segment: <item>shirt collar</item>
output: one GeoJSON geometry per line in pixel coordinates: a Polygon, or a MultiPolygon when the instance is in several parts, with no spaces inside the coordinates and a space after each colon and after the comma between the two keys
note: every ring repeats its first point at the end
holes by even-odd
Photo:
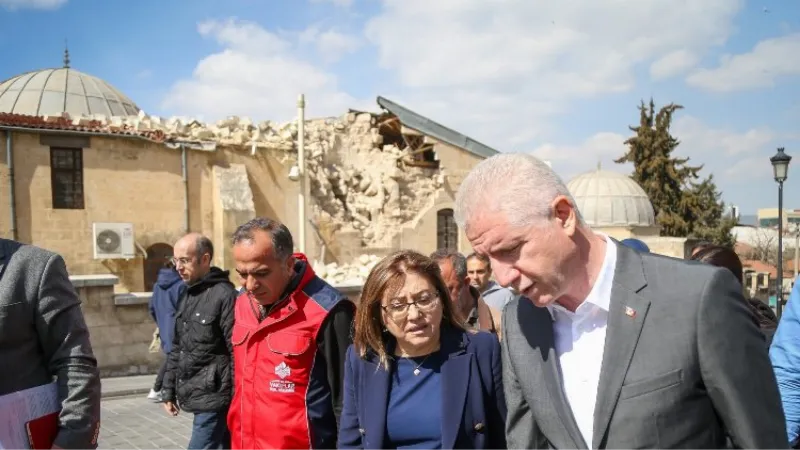
{"type": "Polygon", "coordinates": [[[565,313],[570,316],[577,315],[582,315],[582,313],[597,309],[608,312],[610,307],[610,301],[617,256],[617,249],[613,240],[608,236],[602,233],[595,233],[605,239],[606,243],[606,248],[603,262],[599,271],[598,277],[589,293],[584,301],[574,313],[555,303],[548,305],[547,308],[550,313],[551,318],[555,318],[554,311],[565,313]]]}

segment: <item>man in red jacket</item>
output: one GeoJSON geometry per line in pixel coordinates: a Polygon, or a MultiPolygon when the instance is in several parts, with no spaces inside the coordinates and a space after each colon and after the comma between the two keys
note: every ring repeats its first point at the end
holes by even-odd
{"type": "Polygon", "coordinates": [[[303,254],[292,254],[293,240],[287,226],[267,218],[257,218],[240,226],[233,235],[233,258],[245,289],[236,302],[233,335],[235,392],[228,416],[232,448],[267,448],[286,449],[309,448],[335,448],[342,401],[343,366],[347,349],[352,341],[352,328],[355,305],[339,292],[317,276],[303,254]]]}

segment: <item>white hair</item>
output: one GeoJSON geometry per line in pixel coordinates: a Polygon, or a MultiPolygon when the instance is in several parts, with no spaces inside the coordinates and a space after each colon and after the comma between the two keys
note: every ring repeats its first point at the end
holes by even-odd
{"type": "Polygon", "coordinates": [[[526,226],[545,221],[551,217],[553,212],[551,208],[552,201],[559,196],[566,196],[575,209],[579,224],[583,222],[572,196],[561,178],[544,162],[529,154],[519,153],[503,153],[491,157],[479,163],[466,177],[460,185],[456,196],[454,212],[455,220],[460,228],[466,230],[470,220],[474,218],[477,213],[504,212],[511,226],[526,226]]]}

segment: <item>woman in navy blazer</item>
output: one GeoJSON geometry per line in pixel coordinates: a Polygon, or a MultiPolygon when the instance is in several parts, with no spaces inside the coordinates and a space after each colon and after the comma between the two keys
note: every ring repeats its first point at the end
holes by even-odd
{"type": "Polygon", "coordinates": [[[415,251],[399,251],[385,258],[372,270],[365,283],[356,315],[354,344],[348,349],[345,365],[343,406],[338,441],[338,448],[387,448],[498,449],[506,447],[504,424],[506,409],[502,385],[500,345],[496,336],[488,333],[466,331],[456,317],[437,263],[415,251]]]}

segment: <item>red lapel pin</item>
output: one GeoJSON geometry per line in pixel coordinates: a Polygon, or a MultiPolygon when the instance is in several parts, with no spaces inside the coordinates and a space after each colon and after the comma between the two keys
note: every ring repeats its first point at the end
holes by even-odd
{"type": "Polygon", "coordinates": [[[636,311],[632,308],[628,306],[626,306],[625,309],[625,314],[630,317],[634,319],[636,315],[636,311]]]}

